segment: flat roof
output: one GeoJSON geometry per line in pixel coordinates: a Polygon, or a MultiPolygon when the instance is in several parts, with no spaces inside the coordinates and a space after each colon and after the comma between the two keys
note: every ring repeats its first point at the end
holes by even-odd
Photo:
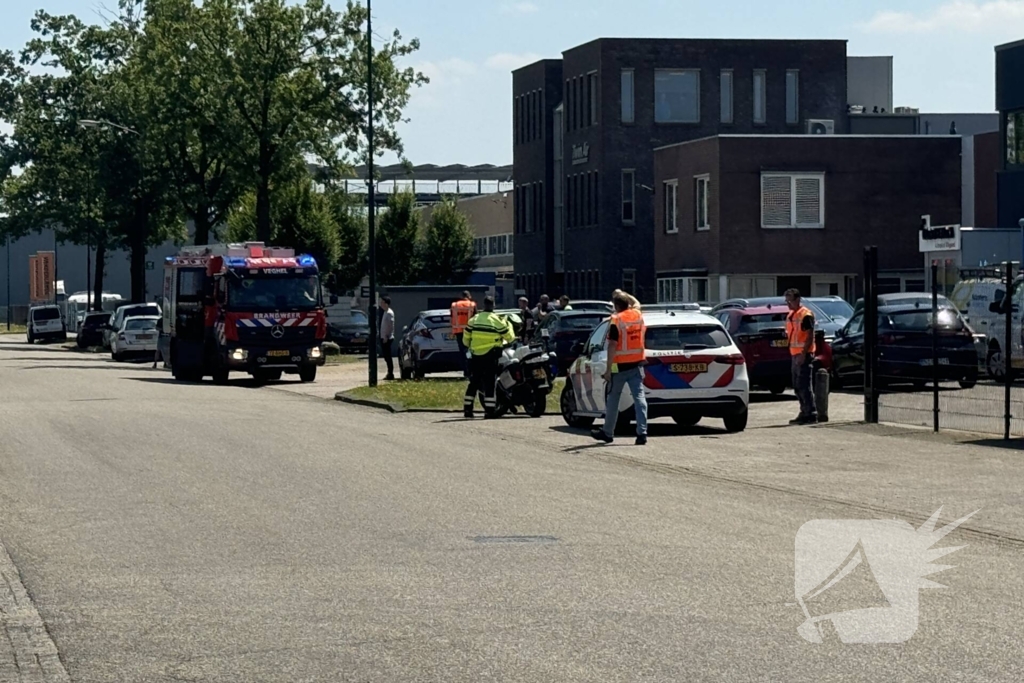
{"type": "Polygon", "coordinates": [[[894,135],[878,134],[839,134],[827,135],[793,134],[722,134],[656,147],[653,151],[657,151],[695,143],[717,138],[738,139],[745,138],[786,139],[816,139],[820,140],[837,139],[943,139],[963,138],[961,135],[939,134],[898,134],[894,135]]]}
{"type": "Polygon", "coordinates": [[[995,51],[1001,51],[1015,48],[1020,47],[1024,47],[1024,39],[996,46],[995,47],[995,51]]]}

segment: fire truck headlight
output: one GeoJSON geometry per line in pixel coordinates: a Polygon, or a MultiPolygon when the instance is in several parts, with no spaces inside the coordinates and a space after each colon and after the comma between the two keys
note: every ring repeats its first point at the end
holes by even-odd
{"type": "Polygon", "coordinates": [[[309,357],[313,359],[317,359],[321,357],[322,352],[320,347],[312,347],[309,351],[309,357]]]}
{"type": "Polygon", "coordinates": [[[247,359],[248,353],[246,349],[236,348],[231,351],[231,359],[237,361],[244,361],[247,359]]]}

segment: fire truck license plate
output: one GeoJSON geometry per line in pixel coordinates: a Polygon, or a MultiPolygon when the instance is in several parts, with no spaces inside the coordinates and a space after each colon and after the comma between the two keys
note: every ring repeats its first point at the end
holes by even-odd
{"type": "Polygon", "coordinates": [[[290,350],[270,350],[266,353],[268,357],[286,357],[290,356],[290,350]]]}
{"type": "Polygon", "coordinates": [[[670,368],[671,372],[685,374],[702,373],[707,372],[708,368],[707,363],[677,363],[675,364],[671,364],[670,368]]]}

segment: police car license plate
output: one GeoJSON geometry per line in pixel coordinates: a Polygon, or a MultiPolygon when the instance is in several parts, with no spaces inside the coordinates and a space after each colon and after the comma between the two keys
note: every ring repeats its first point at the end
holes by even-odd
{"type": "Polygon", "coordinates": [[[153,335],[147,334],[139,334],[141,335],[137,335],[136,339],[143,341],[145,340],[149,340],[153,339],[153,335]]]}
{"type": "Polygon", "coordinates": [[[686,374],[703,373],[708,371],[708,363],[676,363],[670,365],[670,371],[674,373],[686,374]]]}
{"type": "Polygon", "coordinates": [[[290,350],[281,349],[279,350],[270,350],[266,353],[268,357],[286,357],[290,356],[290,350]]]}
{"type": "Polygon", "coordinates": [[[788,340],[784,339],[780,339],[778,340],[773,340],[771,344],[772,347],[783,348],[788,348],[789,344],[788,340]]]}

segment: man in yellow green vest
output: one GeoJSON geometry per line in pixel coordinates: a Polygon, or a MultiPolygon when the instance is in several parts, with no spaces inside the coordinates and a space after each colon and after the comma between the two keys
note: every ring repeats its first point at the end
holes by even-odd
{"type": "Polygon", "coordinates": [[[489,296],[484,298],[484,311],[473,316],[466,325],[463,338],[469,360],[470,379],[464,399],[464,416],[472,419],[476,394],[480,394],[485,418],[492,418],[496,407],[495,384],[501,349],[515,339],[513,328],[506,318],[494,312],[495,303],[493,298],[489,296]]]}

